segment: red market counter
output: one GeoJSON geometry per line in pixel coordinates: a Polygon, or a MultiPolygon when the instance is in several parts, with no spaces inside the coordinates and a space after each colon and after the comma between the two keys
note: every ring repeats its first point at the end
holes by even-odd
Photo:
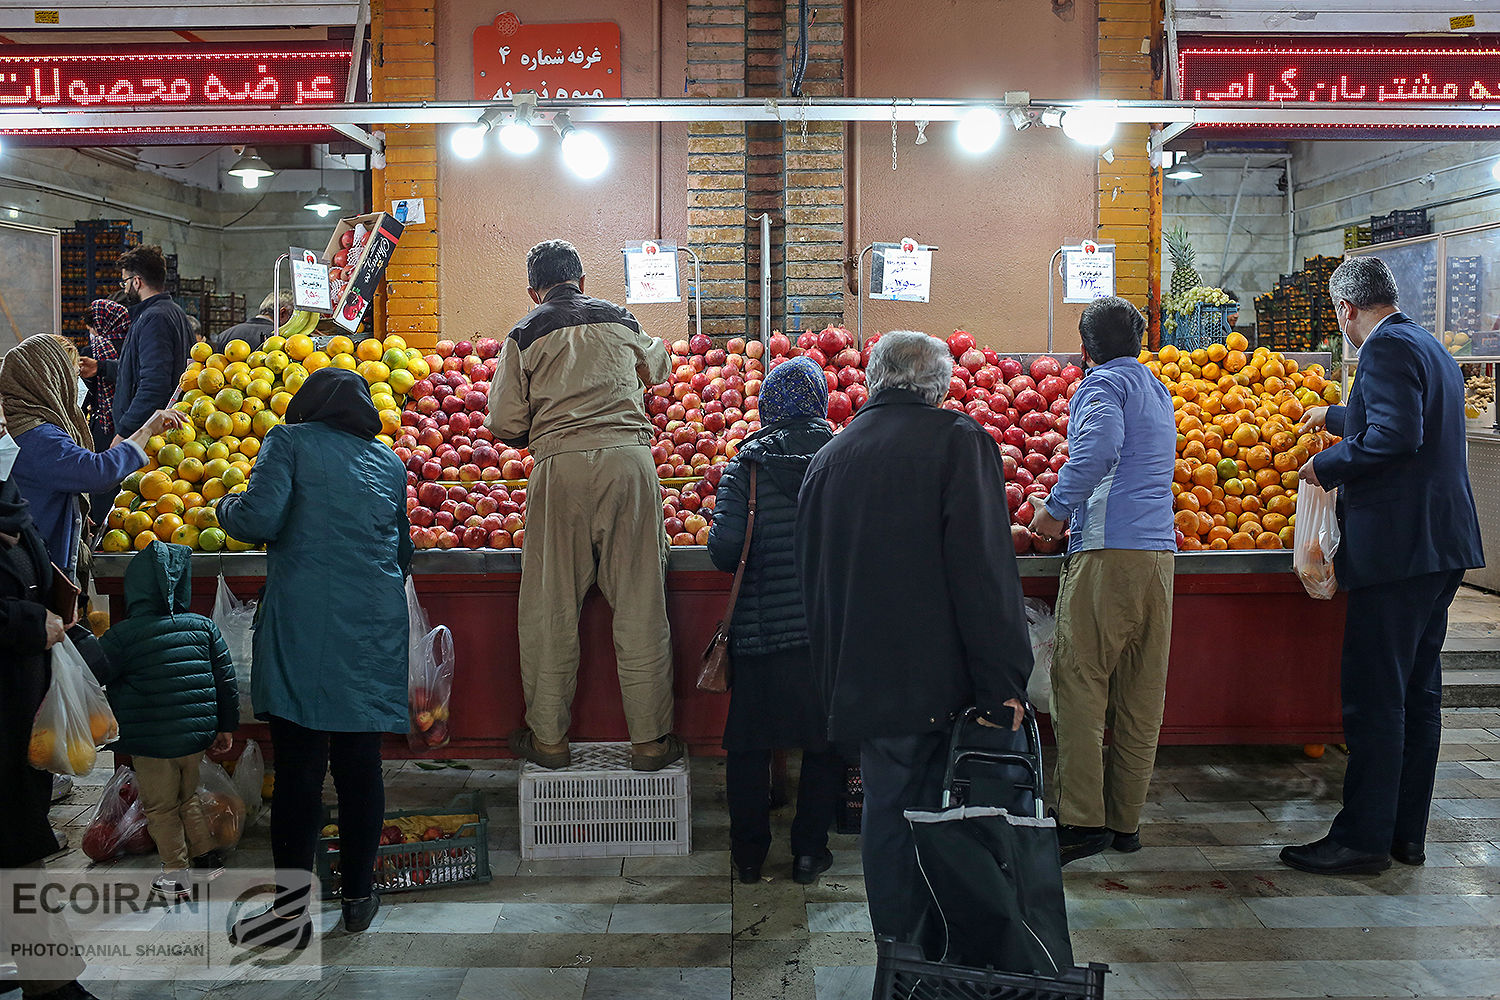
{"type": "MultiPolygon", "coordinates": [[[[1291,570],[1290,551],[1184,553],[1177,557],[1173,635],[1162,744],[1295,744],[1341,742],[1339,668],[1345,600],[1320,601],[1308,598],[1291,570]]],[[[418,593],[431,621],[452,629],[457,658],[450,724],[453,741],[432,757],[489,758],[506,755],[506,735],[524,719],[516,619],[520,569],[519,551],[417,551],[413,569],[418,593]]],[[[686,547],[672,550],[667,587],[676,671],[677,730],[697,752],[718,753],[728,696],[701,693],[695,687],[699,659],[725,606],[731,576],[713,570],[704,548],[686,547]]],[[[616,675],[609,607],[595,590],[585,603],[581,624],[582,656],[571,734],[574,741],[627,740],[616,675]]],[[[265,553],[194,554],[193,609],[210,615],[220,572],[238,597],[254,598],[264,582],[265,553]]],[[[1062,557],[1029,556],[1019,559],[1025,594],[1053,601],[1062,557]]],[[[98,554],[94,562],[98,591],[109,597],[112,619],[124,616],[121,580],[129,555],[98,554]]],[[[404,740],[392,738],[387,755],[409,756],[404,740]]],[[[263,726],[250,726],[248,734],[263,738],[263,726]]]]}

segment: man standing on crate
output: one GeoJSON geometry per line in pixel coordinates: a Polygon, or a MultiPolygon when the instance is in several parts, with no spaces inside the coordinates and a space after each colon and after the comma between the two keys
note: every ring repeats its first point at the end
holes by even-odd
{"type": "Polygon", "coordinates": [[[136,431],[157,410],[166,408],[188,363],[194,339],[187,315],[165,292],[166,264],[159,246],[142,246],[126,251],[117,261],[121,272],[120,286],[131,315],[131,326],[118,361],[112,408],[115,422],[116,444],[136,431]]]}
{"type": "Polygon", "coordinates": [[[814,677],[828,710],[828,735],[835,744],[858,744],[864,795],[861,847],[872,927],[877,935],[910,941],[932,898],[918,869],[913,837],[903,811],[940,807],[950,731],[957,712],[977,705],[985,723],[1019,730],[1032,656],[1017,564],[1004,507],[1004,470],[998,446],[971,417],[937,407],[947,393],[953,362],[945,342],[921,333],[898,331],[884,335],[872,352],[867,374],[871,397],[851,423],[813,457],[799,495],[795,551],[813,659],[814,677]]]}
{"type": "Polygon", "coordinates": [[[1340,330],[1358,352],[1359,370],[1346,405],[1307,410],[1303,430],[1326,429],[1344,438],[1305,463],[1299,475],[1309,486],[1340,490],[1337,504],[1342,540],[1333,562],[1338,582],[1348,593],[1341,676],[1344,734],[1349,748],[1342,807],[1326,837],[1309,844],[1284,848],[1280,858],[1292,868],[1320,874],[1374,873],[1388,868],[1392,858],[1406,865],[1424,864],[1426,830],[1441,739],[1441,655],[1449,609],[1465,570],[1485,564],[1467,466],[1463,376],[1458,365],[1435,337],[1397,310],[1397,283],[1387,264],[1375,257],[1353,256],[1338,266],[1328,282],[1340,330]]]}
{"type": "Polygon", "coordinates": [[[1176,427],[1170,395],[1138,358],[1146,320],[1132,304],[1115,296],[1096,300],[1083,313],[1079,326],[1088,372],[1070,402],[1069,459],[1030,527],[1038,536],[1053,540],[1069,529],[1068,552],[1059,583],[1052,679],[1052,722],[1058,748],[1056,779],[1059,847],[1063,864],[1113,848],[1127,853],[1140,849],[1139,822],[1152,773],[1163,712],[1172,619],[1175,543],[1172,486],[1176,453],[1176,427]],[[1102,743],[1106,725],[1113,732],[1107,753],[1102,743]]]}
{"type": "Polygon", "coordinates": [[[613,611],[614,638],[624,710],[633,745],[631,761],[634,770],[656,771],[684,756],[684,742],[673,733],[672,659],[665,601],[665,569],[668,547],[660,512],[660,485],[649,449],[651,427],[644,406],[644,387],[667,380],[670,360],[662,341],[648,336],[627,309],[584,295],[585,276],[578,251],[568,241],[550,240],[534,246],[527,255],[529,295],[537,305],[508,335],[491,389],[486,427],[506,444],[528,448],[536,463],[530,478],[518,619],[526,725],[509,736],[516,755],[550,769],[571,763],[568,731],[579,663],[579,615],[587,589],[596,582],[613,611]]]}

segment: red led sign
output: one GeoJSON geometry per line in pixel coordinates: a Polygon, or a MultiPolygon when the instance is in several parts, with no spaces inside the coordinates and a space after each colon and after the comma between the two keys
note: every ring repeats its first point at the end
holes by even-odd
{"type": "Polygon", "coordinates": [[[1474,104],[1500,102],[1500,46],[1496,39],[1466,38],[1460,41],[1359,38],[1300,38],[1268,43],[1249,43],[1245,40],[1183,36],[1179,39],[1178,92],[1182,99],[1199,102],[1237,104],[1250,102],[1307,103],[1474,104]]]}
{"type": "MultiPolygon", "coordinates": [[[[120,46],[107,49],[16,45],[0,47],[0,109],[12,108],[71,112],[167,109],[186,106],[242,110],[255,107],[295,107],[342,102],[352,56],[349,48],[324,45],[262,45],[208,48],[198,45],[120,46]]],[[[195,142],[272,140],[300,142],[319,141],[311,132],[337,135],[326,128],[278,127],[239,129],[178,127],[130,129],[114,128],[82,132],[67,130],[5,130],[0,116],[0,131],[16,144],[84,144],[89,140],[123,143],[138,138],[148,141],[195,142]]]]}

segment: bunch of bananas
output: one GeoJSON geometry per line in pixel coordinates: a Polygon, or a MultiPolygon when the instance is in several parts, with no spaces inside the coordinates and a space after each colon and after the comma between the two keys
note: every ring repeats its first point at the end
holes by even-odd
{"type": "Polygon", "coordinates": [[[305,310],[298,310],[276,331],[276,335],[288,339],[293,336],[300,335],[310,335],[316,328],[321,318],[320,314],[305,310]]]}

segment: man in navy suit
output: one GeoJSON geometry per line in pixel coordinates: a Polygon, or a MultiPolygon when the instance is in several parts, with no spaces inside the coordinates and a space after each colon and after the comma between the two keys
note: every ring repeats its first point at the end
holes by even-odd
{"type": "Polygon", "coordinates": [[[1441,735],[1441,652],[1449,608],[1465,569],[1483,566],[1478,523],[1467,470],[1463,379],[1457,363],[1431,334],[1397,310],[1397,285],[1388,265],[1375,257],[1350,257],[1336,269],[1328,283],[1341,330],[1358,351],[1358,373],[1346,405],[1309,409],[1305,428],[1326,428],[1343,439],[1301,467],[1300,479],[1325,489],[1340,488],[1338,508],[1343,540],[1335,557],[1335,573],[1348,595],[1341,673],[1344,730],[1349,752],[1341,809],[1326,837],[1311,844],[1284,848],[1280,858],[1291,867],[1319,874],[1373,873],[1389,868],[1391,858],[1408,865],[1423,864],[1425,836],[1441,735]]]}

